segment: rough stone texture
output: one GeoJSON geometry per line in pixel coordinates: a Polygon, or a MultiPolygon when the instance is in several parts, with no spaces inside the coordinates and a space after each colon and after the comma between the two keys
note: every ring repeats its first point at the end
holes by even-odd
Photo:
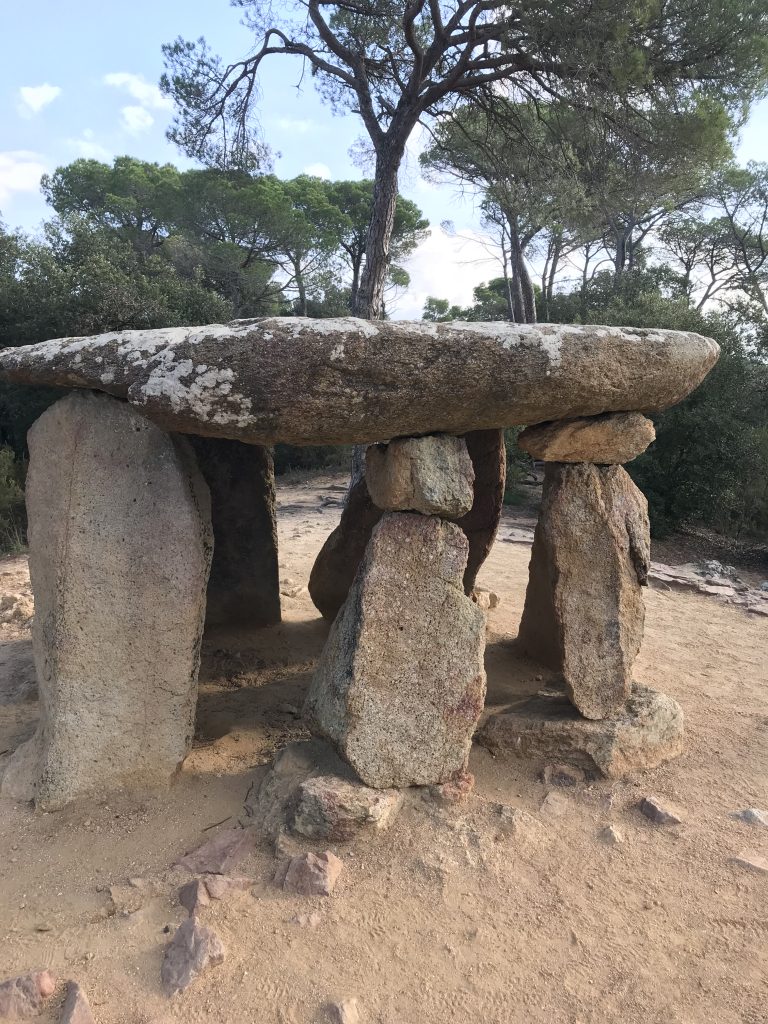
{"type": "MultiPolygon", "coordinates": [[[[363,474],[362,461],[351,482],[339,525],[329,536],[317,557],[309,581],[310,595],[315,605],[325,618],[332,621],[344,602],[363,557],[373,529],[384,513],[371,500],[363,474]]],[[[469,551],[464,577],[465,594],[471,594],[480,568],[491,550],[501,515],[506,473],[506,452],[502,430],[485,430],[468,432],[464,438],[472,463],[474,475],[473,507],[457,521],[469,540],[469,551]]]]}
{"type": "Polygon", "coordinates": [[[328,1011],[332,1024],[360,1024],[361,1021],[358,1002],[357,998],[351,998],[338,1003],[330,1004],[328,1011]]]}
{"type": "Polygon", "coordinates": [[[403,794],[395,790],[378,790],[334,776],[324,776],[310,779],[302,783],[299,788],[297,805],[293,816],[292,831],[310,838],[326,838],[341,841],[351,839],[365,831],[380,831],[390,826],[402,806],[403,794]]]}
{"type": "Polygon", "coordinates": [[[210,904],[210,897],[207,887],[202,879],[196,878],[186,883],[180,887],[178,894],[178,898],[180,905],[186,909],[190,915],[195,915],[201,908],[210,904]]]}
{"type": "Polygon", "coordinates": [[[474,477],[474,494],[472,508],[456,522],[466,535],[469,543],[467,564],[464,574],[464,591],[469,596],[473,591],[479,570],[490,552],[495,539],[501,515],[506,479],[506,451],[503,430],[481,430],[467,433],[465,439],[473,467],[474,477]]]}
{"type": "Polygon", "coordinates": [[[6,980],[0,984],[0,1017],[11,1020],[24,1019],[37,1016],[45,1000],[53,994],[56,984],[56,979],[48,970],[37,972],[32,972],[6,980]]]}
{"type": "Polygon", "coordinates": [[[324,618],[332,621],[345,601],[359,566],[364,556],[372,532],[383,513],[371,500],[364,476],[359,475],[351,481],[339,524],[327,538],[316,559],[310,574],[308,586],[311,599],[324,618]]]}
{"type": "Polygon", "coordinates": [[[365,476],[369,493],[375,505],[385,511],[416,511],[428,515],[438,515],[455,520],[469,512],[473,502],[474,470],[464,439],[447,435],[431,435],[417,438],[398,438],[386,444],[371,445],[367,450],[365,476]]]}
{"type": "Polygon", "coordinates": [[[479,741],[496,754],[550,760],[554,758],[592,770],[596,769],[608,778],[625,778],[653,768],[681,754],[683,749],[683,714],[676,702],[667,696],[635,683],[625,709],[615,718],[594,721],[583,718],[565,697],[558,699],[535,696],[512,706],[508,711],[490,716],[478,736],[479,741]]]}
{"type": "Polygon", "coordinates": [[[757,854],[746,852],[731,858],[731,863],[750,871],[760,874],[768,874],[768,859],[757,854]]]}
{"type": "Polygon", "coordinates": [[[475,776],[469,772],[464,772],[459,774],[453,779],[438,785],[430,786],[427,792],[430,799],[440,806],[448,807],[466,804],[475,788],[475,776]]]}
{"type": "Polygon", "coordinates": [[[206,875],[203,880],[210,899],[223,900],[232,895],[242,895],[248,892],[256,882],[254,878],[239,876],[232,877],[224,875],[206,875]]]}
{"type": "Polygon", "coordinates": [[[517,440],[518,447],[535,458],[549,462],[584,462],[600,464],[620,464],[628,462],[640,455],[655,439],[655,431],[653,423],[639,412],[607,414],[595,417],[556,421],[529,427],[520,433],[517,440]]]}
{"type": "Polygon", "coordinates": [[[378,788],[439,784],[465,770],[474,728],[483,707],[485,691],[485,615],[463,592],[462,581],[469,544],[459,527],[434,517],[405,513],[387,513],[376,528],[346,602],[332,628],[309,691],[303,712],[313,730],[331,739],[366,784],[378,788]]]}
{"type": "Polygon", "coordinates": [[[478,323],[373,322],[350,318],[313,320],[293,317],[235,321],[227,325],[115,332],[89,338],[59,339],[32,346],[7,349],[0,354],[0,375],[11,382],[99,389],[126,399],[168,430],[231,438],[252,443],[334,444],[375,442],[394,437],[439,433],[451,434],[616,411],[656,411],[677,403],[699,384],[718,357],[718,345],[698,334],[652,329],[542,324],[478,323]]]}
{"type": "Polygon", "coordinates": [[[399,791],[374,789],[363,785],[329,743],[318,738],[290,743],[278,753],[271,768],[264,777],[256,793],[249,799],[246,810],[257,826],[267,835],[278,836],[286,830],[300,836],[347,841],[363,834],[381,831],[391,825],[402,805],[403,797],[399,791]]]}
{"type": "Polygon", "coordinates": [[[207,593],[206,624],[262,627],[277,624],[281,620],[273,459],[269,450],[259,445],[247,445],[240,442],[197,437],[191,439],[200,470],[210,490],[214,549],[207,593]]]}
{"type": "Polygon", "coordinates": [[[344,866],[342,860],[328,850],[319,855],[312,853],[300,854],[291,858],[284,871],[279,869],[275,879],[276,883],[286,891],[309,896],[318,895],[331,896],[344,866]]]}
{"type": "Polygon", "coordinates": [[[256,836],[253,829],[233,827],[223,830],[211,839],[196,849],[184,855],[177,861],[175,866],[183,868],[193,874],[200,873],[225,873],[236,866],[255,848],[256,836]]]}
{"type": "Polygon", "coordinates": [[[757,808],[747,808],[735,813],[731,816],[751,825],[764,827],[768,828],[768,812],[757,808]]]}
{"type": "Polygon", "coordinates": [[[660,825],[679,825],[684,821],[678,810],[654,796],[649,796],[642,799],[639,804],[639,808],[642,814],[654,823],[660,825]]]}
{"type": "Polygon", "coordinates": [[[208,967],[222,963],[225,957],[225,949],[217,934],[211,929],[200,924],[195,917],[190,917],[180,925],[166,951],[161,969],[161,980],[166,994],[170,996],[187,988],[196,977],[208,967]]]}
{"type": "Polygon", "coordinates": [[[63,1006],[59,1024],[96,1024],[86,994],[80,985],[73,980],[68,983],[67,995],[63,1006]]]}
{"type": "Polygon", "coordinates": [[[3,791],[20,799],[35,799],[39,807],[55,809],[84,794],[167,783],[185,757],[193,734],[200,646],[212,542],[208,491],[186,440],[169,436],[125,404],[103,395],[71,394],[51,406],[29,431],[30,465],[26,488],[29,525],[30,573],[36,604],[33,644],[41,701],[41,718],[36,735],[14,754],[3,781],[3,791]]]}
{"type": "Polygon", "coordinates": [[[528,588],[518,639],[520,650],[562,674],[574,704],[587,718],[602,719],[617,714],[630,692],[632,667],[641,644],[644,622],[644,607],[641,588],[646,582],[650,560],[650,540],[647,502],[623,468],[614,466],[603,468],[587,464],[547,464],[540,512],[531,557],[528,588]]]}

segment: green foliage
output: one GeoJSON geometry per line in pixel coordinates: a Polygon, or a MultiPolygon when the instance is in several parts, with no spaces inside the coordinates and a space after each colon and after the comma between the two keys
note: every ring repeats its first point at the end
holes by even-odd
{"type": "Polygon", "coordinates": [[[24,465],[15,459],[13,451],[7,447],[0,447],[0,555],[19,553],[24,548],[26,521],[23,486],[24,465]]]}

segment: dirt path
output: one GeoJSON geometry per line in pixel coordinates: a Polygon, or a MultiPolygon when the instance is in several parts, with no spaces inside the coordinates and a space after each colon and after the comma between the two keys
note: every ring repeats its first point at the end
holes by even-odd
{"type": "MultiPolygon", "coordinates": [[[[694,593],[649,591],[646,636],[635,677],[676,697],[687,715],[687,754],[635,783],[596,782],[570,792],[567,814],[554,820],[538,810],[546,793],[534,763],[494,760],[484,748],[473,748],[471,767],[477,778],[476,793],[462,810],[438,810],[414,793],[392,829],[373,845],[332,846],[347,866],[331,899],[288,896],[270,885],[275,859],[266,843],[239,870],[258,879],[251,893],[202,911],[227,946],[227,959],[172,1002],[160,993],[159,966],[168,934],[184,917],[173,897],[181,876],[169,867],[177,856],[216,832],[203,830],[225,818],[237,822],[246,793],[275,748],[305,733],[290,707],[299,705],[327,631],[305,592],[283,599],[284,623],[265,633],[211,637],[202,671],[196,745],[171,791],[137,801],[119,797],[46,815],[0,800],[0,978],[43,965],[84,984],[99,1024],[194,1024],[307,1024],[325,1019],[321,1007],[328,1001],[357,996],[363,1024],[441,1024],[474,1020],[494,1024],[765,1024],[768,1000],[768,876],[748,873],[728,861],[743,850],[768,857],[768,832],[731,819],[735,809],[768,806],[768,628],[766,620],[694,593]],[[682,807],[686,823],[672,830],[652,826],[636,811],[637,800],[651,791],[682,807]],[[140,876],[155,887],[142,908],[128,915],[113,912],[107,887],[140,876]],[[500,804],[530,811],[527,827],[509,836],[501,826],[500,804]],[[610,848],[597,835],[610,822],[624,834],[625,842],[610,848]],[[291,923],[297,912],[322,915],[315,928],[291,923]]],[[[536,666],[517,660],[510,648],[522,609],[529,553],[524,545],[500,541],[478,581],[502,597],[489,617],[489,710],[542,686],[536,666]]],[[[339,479],[328,476],[280,487],[281,572],[285,590],[306,583],[313,558],[340,512],[339,479]]],[[[12,748],[33,729],[36,709],[28,633],[22,618],[0,626],[0,752],[12,748]]],[[[24,558],[0,564],[0,594],[29,594],[24,558]]],[[[39,1020],[56,1021],[56,1003],[39,1020]]]]}

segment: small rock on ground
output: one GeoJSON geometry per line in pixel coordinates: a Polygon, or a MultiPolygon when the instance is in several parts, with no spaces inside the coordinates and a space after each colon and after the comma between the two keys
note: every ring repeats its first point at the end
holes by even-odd
{"type": "Polygon", "coordinates": [[[447,807],[466,803],[475,787],[475,778],[473,774],[465,771],[456,778],[441,784],[430,786],[427,791],[430,799],[441,806],[447,807]]]}
{"type": "Polygon", "coordinates": [[[552,763],[545,766],[542,772],[542,781],[549,786],[556,786],[566,788],[574,787],[585,782],[585,774],[583,770],[575,766],[558,763],[552,763]]]}
{"type": "Polygon", "coordinates": [[[487,611],[498,607],[500,600],[499,596],[494,592],[481,588],[475,587],[471,595],[472,600],[483,610],[487,611]]]}
{"type": "Polygon", "coordinates": [[[242,894],[250,890],[255,880],[249,877],[240,876],[206,875],[203,880],[210,899],[221,900],[235,894],[242,894]]]}
{"type": "Polygon", "coordinates": [[[625,841],[625,837],[621,831],[613,825],[610,825],[600,830],[598,834],[601,841],[607,845],[613,846],[621,844],[625,841]]]}
{"type": "Polygon", "coordinates": [[[755,808],[746,808],[733,814],[732,817],[743,821],[749,824],[759,826],[768,827],[768,812],[755,808]]]}
{"type": "Polygon", "coordinates": [[[66,999],[62,1009],[62,1013],[59,1024],[96,1024],[86,994],[80,985],[74,981],[69,981],[66,999]]]}
{"type": "Polygon", "coordinates": [[[642,799],[639,804],[639,808],[643,815],[656,824],[663,825],[677,825],[682,823],[683,819],[676,809],[664,803],[654,796],[649,796],[642,799]]]}
{"type": "Polygon", "coordinates": [[[351,998],[338,1003],[330,1004],[328,1008],[331,1021],[335,1024],[359,1024],[360,1020],[359,1006],[357,998],[351,998]]]}
{"type": "Polygon", "coordinates": [[[166,993],[170,996],[187,988],[198,975],[208,967],[220,964],[225,958],[225,948],[216,933],[211,929],[200,924],[195,917],[190,917],[180,925],[166,951],[161,970],[161,979],[166,993]]]}
{"type": "Polygon", "coordinates": [[[298,801],[293,815],[292,830],[296,833],[311,838],[346,840],[354,838],[357,834],[383,830],[391,825],[402,806],[403,796],[401,791],[394,789],[381,790],[368,787],[359,782],[332,775],[326,775],[308,779],[298,786],[298,801]]]}
{"type": "Polygon", "coordinates": [[[53,994],[56,984],[55,976],[48,971],[32,972],[9,979],[0,984],[0,1017],[12,1020],[24,1019],[38,1014],[45,1000],[53,994]]]}
{"type": "Polygon", "coordinates": [[[255,832],[251,829],[242,829],[237,827],[224,830],[198,848],[180,858],[175,866],[184,868],[191,873],[224,873],[234,867],[252,851],[255,845],[255,832]]]}
{"type": "Polygon", "coordinates": [[[566,797],[559,793],[552,791],[547,794],[540,807],[540,812],[552,818],[558,818],[564,816],[569,809],[570,803],[566,797]]]}
{"type": "Polygon", "coordinates": [[[330,895],[333,891],[343,868],[343,862],[329,850],[319,855],[308,853],[295,856],[277,871],[274,882],[286,891],[304,895],[330,895]]]}
{"type": "Polygon", "coordinates": [[[757,873],[764,874],[768,874],[768,859],[751,853],[742,853],[741,855],[731,858],[732,863],[738,866],[757,873]]]}

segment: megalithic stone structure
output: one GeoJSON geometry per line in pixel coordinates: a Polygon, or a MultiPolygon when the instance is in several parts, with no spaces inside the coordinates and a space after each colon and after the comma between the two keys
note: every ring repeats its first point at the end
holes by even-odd
{"type": "Polygon", "coordinates": [[[712,340],[686,332],[578,325],[387,322],[267,318],[200,327],[116,332],[85,338],[67,338],[0,352],[0,380],[85,390],[59,401],[32,427],[29,488],[30,560],[36,611],[34,639],[42,719],[34,738],[14,754],[3,781],[4,790],[54,808],[84,793],[165,782],[185,756],[192,732],[200,642],[208,587],[211,621],[232,622],[247,607],[250,625],[276,620],[274,514],[267,446],[275,443],[368,445],[401,438],[390,450],[433,451],[432,469],[448,488],[434,501],[377,492],[375,507],[364,483],[350,494],[341,529],[356,531],[353,544],[330,545],[337,564],[343,564],[319,605],[326,616],[339,613],[308,701],[307,712],[372,785],[419,784],[462,775],[484,692],[482,611],[465,596],[493,540],[504,486],[503,428],[528,424],[519,444],[548,463],[547,486],[519,644],[562,672],[563,691],[557,715],[539,707],[492,717],[483,733],[497,750],[581,757],[607,775],[643,770],[680,751],[683,719],[675,703],[633,681],[632,666],[642,632],[640,590],[648,557],[645,503],[620,466],[646,446],[654,431],[643,415],[675,405],[703,380],[720,352],[712,340]],[[466,479],[470,463],[474,477],[471,509],[466,479]],[[201,465],[183,434],[194,435],[201,465]]]}

